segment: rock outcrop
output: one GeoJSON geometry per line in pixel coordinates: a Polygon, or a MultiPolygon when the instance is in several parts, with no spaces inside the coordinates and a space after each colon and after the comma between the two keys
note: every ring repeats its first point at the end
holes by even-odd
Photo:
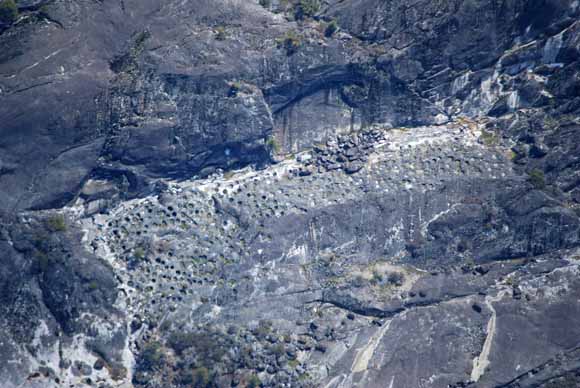
{"type": "Polygon", "coordinates": [[[0,46],[0,385],[7,388],[68,386],[127,387],[551,387],[580,385],[579,325],[580,252],[580,6],[573,0],[509,1],[302,0],[298,1],[176,0],[20,1],[14,6],[1,0],[0,46]]]}

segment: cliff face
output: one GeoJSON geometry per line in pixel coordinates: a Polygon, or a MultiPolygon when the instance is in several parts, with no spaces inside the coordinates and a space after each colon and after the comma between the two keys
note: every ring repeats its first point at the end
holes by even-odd
{"type": "Polygon", "coordinates": [[[0,334],[0,386],[5,387],[97,386],[102,387],[311,387],[551,387],[580,385],[579,319],[580,273],[580,4],[572,0],[497,1],[493,0],[415,1],[352,0],[302,1],[171,0],[21,1],[13,13],[0,12],[0,334]]]}

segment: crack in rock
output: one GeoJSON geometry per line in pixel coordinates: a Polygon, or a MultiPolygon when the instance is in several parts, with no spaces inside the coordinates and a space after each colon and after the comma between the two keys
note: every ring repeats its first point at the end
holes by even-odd
{"type": "Polygon", "coordinates": [[[473,363],[473,368],[471,374],[471,380],[474,382],[478,382],[485,372],[486,368],[490,365],[489,357],[496,330],[496,321],[497,315],[492,303],[498,302],[506,295],[508,294],[508,290],[502,290],[496,297],[486,297],[485,302],[492,314],[487,325],[487,335],[480,355],[474,358],[473,363]]]}

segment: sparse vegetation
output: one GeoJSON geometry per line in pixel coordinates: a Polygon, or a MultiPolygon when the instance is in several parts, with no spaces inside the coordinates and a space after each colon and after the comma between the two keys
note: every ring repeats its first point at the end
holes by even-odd
{"type": "Polygon", "coordinates": [[[139,260],[143,260],[145,257],[145,253],[146,255],[145,249],[142,247],[140,246],[135,248],[134,253],[133,255],[135,259],[139,260]]]}
{"type": "Polygon", "coordinates": [[[269,334],[271,333],[272,329],[272,324],[270,321],[266,320],[261,320],[258,325],[254,331],[254,335],[259,338],[264,338],[269,334]]]}
{"type": "Polygon", "coordinates": [[[302,20],[309,17],[313,17],[317,13],[320,11],[320,4],[319,0],[300,0],[299,4],[296,6],[295,13],[295,18],[298,20],[302,20]]]}
{"type": "Polygon", "coordinates": [[[546,186],[545,177],[543,171],[536,169],[534,169],[528,173],[528,180],[536,189],[540,190],[545,188],[546,186]]]}
{"type": "Polygon", "coordinates": [[[544,118],[543,122],[543,126],[548,129],[553,130],[557,129],[559,125],[558,120],[557,121],[554,117],[547,115],[544,118]]]}
{"type": "Polygon", "coordinates": [[[282,48],[286,50],[286,55],[290,56],[297,52],[301,45],[301,40],[299,36],[293,31],[288,31],[285,36],[277,39],[277,44],[278,48],[282,48]]]}
{"type": "Polygon", "coordinates": [[[53,215],[46,220],[46,225],[49,230],[53,232],[63,232],[67,230],[67,226],[66,221],[63,215],[53,215]]]}
{"type": "Polygon", "coordinates": [[[127,375],[127,371],[126,368],[120,365],[110,365],[112,366],[107,365],[107,369],[109,370],[109,374],[114,381],[117,381],[125,379],[127,375]]]}
{"type": "Polygon", "coordinates": [[[271,346],[271,353],[277,357],[284,355],[285,351],[285,349],[283,345],[279,343],[271,346]]]}
{"type": "Polygon", "coordinates": [[[140,367],[146,370],[154,370],[158,369],[162,366],[165,361],[165,354],[162,345],[156,341],[147,343],[144,347],[140,355],[140,367]]]}
{"type": "Polygon", "coordinates": [[[0,3],[0,24],[12,24],[17,20],[19,15],[18,8],[14,0],[2,0],[0,3]]]}
{"type": "Polygon", "coordinates": [[[98,288],[98,283],[95,281],[91,281],[88,286],[89,290],[92,291],[97,290],[98,288]]]}
{"type": "Polygon", "coordinates": [[[281,148],[277,140],[272,136],[273,137],[269,137],[266,141],[266,145],[269,150],[275,154],[279,153],[281,149],[281,148]]]}
{"type": "Polygon", "coordinates": [[[332,21],[328,23],[325,29],[325,35],[326,37],[330,37],[334,35],[338,30],[339,29],[338,22],[337,24],[336,20],[332,20],[332,21]]]}
{"type": "Polygon", "coordinates": [[[42,18],[49,18],[49,8],[48,4],[45,4],[41,6],[38,11],[38,16],[42,18]]]}
{"type": "Polygon", "coordinates": [[[191,383],[194,388],[203,388],[210,387],[211,385],[210,373],[208,369],[204,367],[198,367],[193,370],[191,374],[191,383]]]}
{"type": "Polygon", "coordinates": [[[383,275],[376,269],[372,271],[372,277],[370,281],[373,285],[380,283],[383,281],[383,275]]]}
{"type": "Polygon", "coordinates": [[[190,349],[194,350],[196,354],[204,355],[203,359],[198,360],[200,366],[210,367],[216,363],[220,362],[231,345],[227,336],[223,336],[223,333],[215,332],[210,332],[200,333],[175,331],[169,337],[168,344],[179,356],[190,349]]]}
{"type": "Polygon", "coordinates": [[[256,388],[261,387],[262,383],[260,379],[255,375],[252,375],[248,380],[246,387],[249,388],[256,388]]]}
{"type": "Polygon", "coordinates": [[[138,33],[135,37],[135,41],[133,46],[128,52],[123,55],[117,57],[111,62],[110,66],[113,71],[117,73],[125,73],[135,75],[138,71],[138,66],[137,59],[144,49],[147,41],[151,36],[151,33],[146,30],[138,33]]]}
{"type": "Polygon", "coordinates": [[[238,94],[242,89],[243,86],[242,83],[235,81],[237,82],[234,82],[230,83],[229,97],[234,97],[238,96],[238,94]]]}
{"type": "Polygon", "coordinates": [[[403,286],[404,276],[402,273],[398,272],[393,272],[389,274],[387,278],[388,283],[398,286],[403,286]]]}
{"type": "Polygon", "coordinates": [[[271,6],[271,0],[260,0],[259,2],[262,7],[269,9],[271,6]]]}
{"type": "Polygon", "coordinates": [[[288,8],[289,4],[289,0],[280,0],[279,3],[279,10],[283,12],[285,12],[288,8]]]}
{"type": "Polygon", "coordinates": [[[220,41],[223,41],[227,39],[227,33],[225,27],[221,26],[220,26],[216,28],[216,39],[220,41]]]}
{"type": "Polygon", "coordinates": [[[46,272],[50,267],[52,263],[49,256],[46,253],[39,250],[35,250],[34,255],[36,259],[36,263],[37,269],[40,273],[46,272]]]}
{"type": "Polygon", "coordinates": [[[495,133],[486,131],[482,131],[481,135],[481,139],[485,145],[490,146],[496,145],[497,144],[499,139],[495,133]]]}

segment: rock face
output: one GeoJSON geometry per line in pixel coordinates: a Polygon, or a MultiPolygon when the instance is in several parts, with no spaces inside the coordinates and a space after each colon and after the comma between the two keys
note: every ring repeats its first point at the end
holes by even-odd
{"type": "Polygon", "coordinates": [[[580,275],[580,6],[573,0],[511,1],[474,0],[432,1],[335,0],[267,1],[216,0],[176,1],[133,0],[88,2],[39,1],[0,2],[0,385],[5,388],[79,386],[116,387],[574,387],[580,385],[580,275]]]}

